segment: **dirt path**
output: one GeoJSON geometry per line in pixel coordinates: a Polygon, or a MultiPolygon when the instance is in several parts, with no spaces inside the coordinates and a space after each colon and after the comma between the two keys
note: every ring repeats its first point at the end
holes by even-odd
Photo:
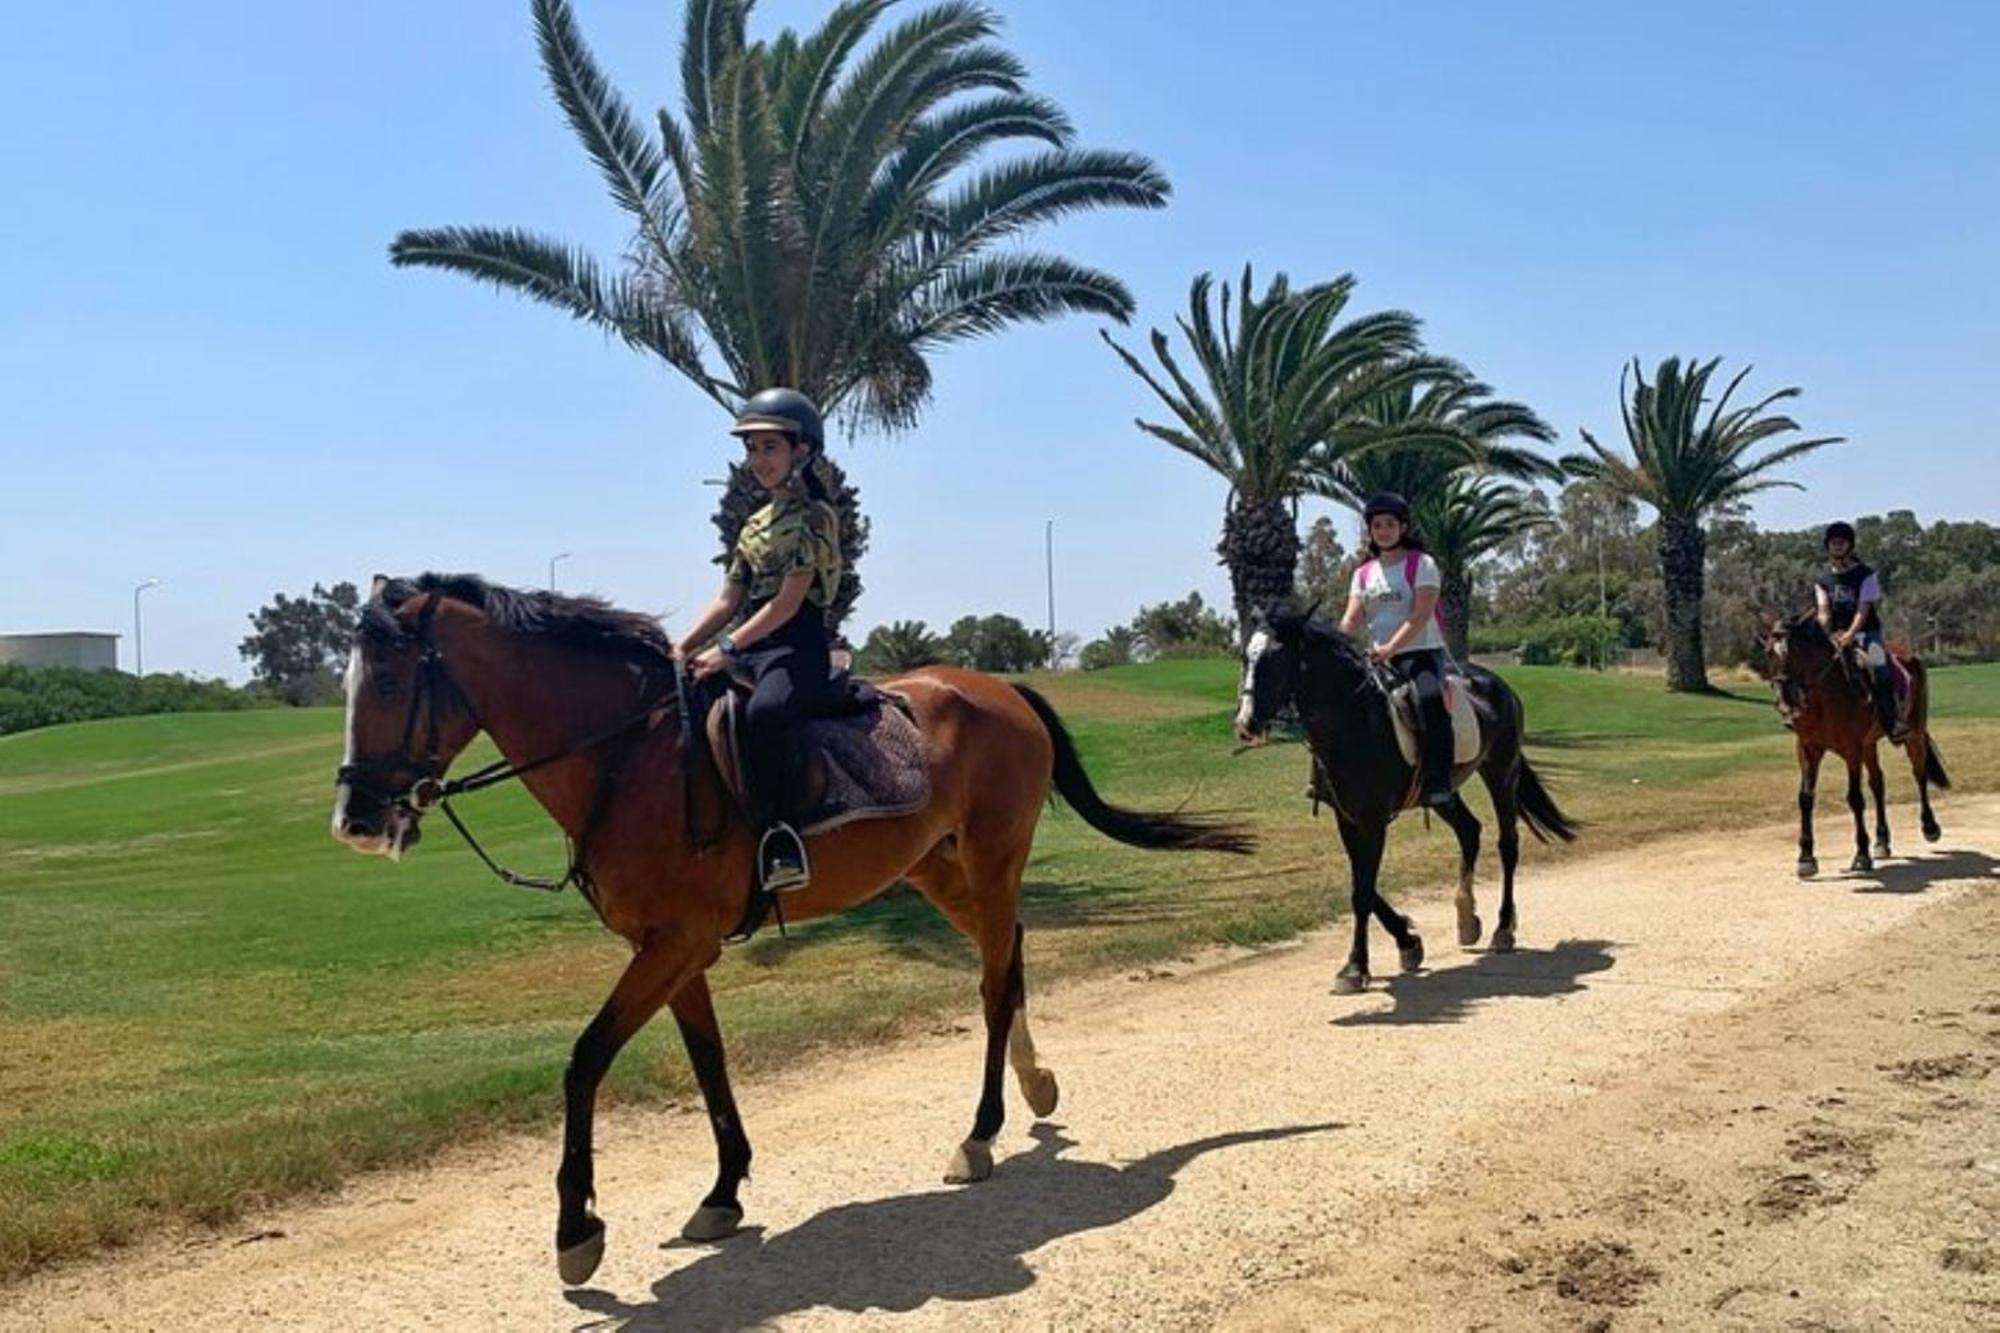
{"type": "MultiPolygon", "coordinates": [[[[1434,969],[1355,1000],[1327,995],[1346,931],[1251,959],[1087,984],[1030,1000],[1043,1057],[1062,1078],[1065,1102],[1051,1123],[1032,1127],[1014,1091],[993,1180],[966,1190],[935,1183],[970,1115],[979,1050],[972,1029],[757,1083],[740,1096],[759,1155],[745,1234],[712,1248],[670,1240],[711,1178],[706,1121],[685,1112],[611,1114],[600,1127],[599,1188],[611,1249],[591,1288],[564,1293],[550,1255],[554,1136],[521,1137],[467,1152],[430,1170],[365,1180],[330,1202],[272,1212],[221,1238],[156,1243],[119,1259],[57,1272],[6,1294],[0,1327],[708,1328],[860,1322],[989,1327],[1970,1327],[2000,1323],[2000,1122],[1990,1070],[2000,1062],[2000,860],[2000,800],[1961,797],[1942,808],[1947,840],[1866,880],[1793,881],[1788,830],[1670,842],[1549,872],[1528,855],[1520,954],[1499,958],[1455,949],[1447,898],[1416,905],[1434,969]]],[[[1377,969],[1395,956],[1378,936],[1377,969]]]]}

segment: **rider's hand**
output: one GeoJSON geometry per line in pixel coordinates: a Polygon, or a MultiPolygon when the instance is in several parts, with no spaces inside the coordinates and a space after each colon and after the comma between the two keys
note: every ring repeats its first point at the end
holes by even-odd
{"type": "Polygon", "coordinates": [[[692,671],[697,679],[705,679],[726,669],[727,665],[726,660],[718,648],[710,648],[694,658],[691,665],[692,671]]]}
{"type": "Polygon", "coordinates": [[[1371,644],[1369,651],[1369,656],[1372,661],[1378,664],[1386,664],[1390,659],[1391,655],[1387,643],[1376,642],[1371,644]]]}

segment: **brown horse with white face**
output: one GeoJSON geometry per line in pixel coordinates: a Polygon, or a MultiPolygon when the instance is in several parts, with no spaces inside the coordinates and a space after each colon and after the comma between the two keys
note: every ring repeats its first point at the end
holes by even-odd
{"type": "MultiPolygon", "coordinates": [[[[752,831],[710,770],[691,763],[681,681],[658,623],[593,600],[506,589],[472,577],[427,575],[414,581],[376,579],[349,667],[346,747],[333,814],[333,836],[360,851],[398,857],[416,841],[422,814],[455,792],[444,769],[483,730],[505,758],[494,778],[519,777],[576,847],[575,880],[605,924],[630,942],[634,954],[607,1001],[576,1042],[565,1076],[564,1154],[557,1174],[559,1271],[567,1283],[586,1281],[603,1255],[604,1225],[593,1213],[592,1123],[596,1090],[618,1050],[664,1006],[672,1008],[710,1116],[719,1155],[718,1181],[683,1229],[688,1239],[716,1239],[737,1229],[751,1150],[732,1098],[706,971],[718,958],[724,936],[746,916],[753,873],[752,831]]],[[[1036,692],[969,671],[938,666],[890,683],[910,704],[924,741],[931,797],[915,814],[845,824],[808,840],[814,872],[809,886],[784,898],[785,917],[801,921],[858,905],[905,878],[979,948],[986,1043],[980,1095],[971,1133],[953,1154],[946,1179],[966,1183],[991,1174],[993,1141],[1003,1122],[1003,1067],[1010,1059],[1024,1096],[1037,1117],[1055,1110],[1057,1081],[1038,1061],[1025,1019],[1019,910],[1021,876],[1052,784],[1095,830],[1146,849],[1249,851],[1243,830],[1217,821],[1126,810],[1105,803],[1092,788],[1060,719],[1036,692]]],[[[487,783],[460,779],[457,791],[487,783]]]]}
{"type": "MultiPolygon", "coordinates": [[[[1849,869],[1858,873],[1873,870],[1875,858],[1893,855],[1885,805],[1885,782],[1877,747],[1884,739],[1863,672],[1842,656],[1813,612],[1788,619],[1766,616],[1760,635],[1765,654],[1764,673],[1773,685],[1795,735],[1800,775],[1798,798],[1800,817],[1798,876],[1807,879],[1818,873],[1813,824],[1817,780],[1823,758],[1830,753],[1842,759],[1848,772],[1847,801],[1854,818],[1857,851],[1849,869]],[[1875,809],[1875,843],[1871,854],[1860,778],[1865,769],[1875,809]]],[[[1903,655],[1897,660],[1909,677],[1908,732],[1903,743],[1919,792],[1921,830],[1927,842],[1937,842],[1943,834],[1931,805],[1930,788],[1949,789],[1950,781],[1928,729],[1928,671],[1921,659],[1903,655]]]]}

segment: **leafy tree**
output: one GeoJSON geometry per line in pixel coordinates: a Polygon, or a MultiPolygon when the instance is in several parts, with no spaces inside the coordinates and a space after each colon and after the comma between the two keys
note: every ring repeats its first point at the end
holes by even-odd
{"type": "Polygon", "coordinates": [[[1104,636],[1085,645],[1080,655],[1080,665],[1085,671],[1097,670],[1113,666],[1129,665],[1137,661],[1141,643],[1139,636],[1130,626],[1116,625],[1107,630],[1104,636]]]}
{"type": "Polygon", "coordinates": [[[1343,605],[1347,592],[1348,558],[1331,519],[1322,515],[1310,526],[1303,541],[1295,583],[1297,596],[1302,603],[1336,611],[1343,605]]]}
{"type": "Polygon", "coordinates": [[[354,584],[342,581],[329,590],[316,582],[309,595],[295,598],[277,592],[273,601],[250,615],[254,631],[241,642],[238,653],[253,664],[254,684],[293,705],[334,701],[341,697],[339,674],[351,648],[361,599],[354,584]]]}
{"type": "Polygon", "coordinates": [[[1710,405],[1708,386],[1721,358],[1683,365],[1678,357],[1663,359],[1649,384],[1636,358],[1621,377],[1621,409],[1629,457],[1603,446],[1587,430],[1581,433],[1590,453],[1567,456],[1563,465],[1576,477],[1597,481],[1615,495],[1647,505],[1658,514],[1658,557],[1666,611],[1669,690],[1707,690],[1701,610],[1706,586],[1706,523],[1720,508],[1776,486],[1797,486],[1768,475],[1773,469],[1841,438],[1813,437],[1779,445],[1756,457],[1756,450],[1778,437],[1801,429],[1790,417],[1771,413],[1772,404],[1800,395],[1794,386],[1732,409],[1729,403],[1750,370],[1740,371],[1710,405]]]}
{"type": "MultiPolygon", "coordinates": [[[[453,227],[403,231],[389,249],[393,264],[450,270],[547,304],[665,362],[727,411],[763,387],[791,385],[863,428],[913,427],[933,389],[929,355],[952,343],[1076,312],[1128,320],[1134,306],[1126,287],[1107,273],[1019,245],[1033,229],[1074,213],[1109,207],[1163,207],[1170,190],[1164,175],[1137,153],[1082,149],[1062,108],[1027,90],[1023,64],[996,41],[1000,20],[981,4],[952,0],[918,9],[877,33],[891,0],[842,0],[817,29],[753,43],[746,32],[751,0],[689,0],[681,42],[681,113],[659,110],[650,131],[606,78],[582,37],[568,0],[532,0],[540,58],[553,93],[631,231],[622,261],[613,267],[560,240],[517,228],[453,227]],[[994,151],[1022,144],[1032,148],[994,161],[994,151]]],[[[762,502],[739,471],[723,542],[733,545],[747,499],[762,502]]],[[[850,570],[858,564],[865,526],[843,523],[850,570]]]]}
{"type": "Polygon", "coordinates": [[[1226,282],[1215,301],[1213,276],[1204,272],[1191,284],[1188,315],[1178,323],[1206,386],[1197,385],[1175,360],[1167,334],[1153,329],[1150,346],[1165,380],[1105,333],[1110,347],[1172,413],[1174,425],[1137,420],[1138,428],[1213,469],[1229,486],[1218,552],[1229,571],[1238,625],[1246,638],[1253,615],[1291,597],[1300,551],[1295,521],[1297,497],[1314,489],[1317,477],[1348,450],[1395,442],[1378,431],[1354,440],[1374,398],[1456,371],[1450,362],[1419,356],[1418,320],[1405,312],[1384,312],[1342,321],[1356,284],[1352,274],[1295,291],[1280,273],[1260,297],[1252,295],[1252,272],[1247,265],[1234,299],[1226,282]]]}
{"type": "Polygon", "coordinates": [[[157,672],[142,678],[121,671],[0,663],[0,736],[47,726],[107,718],[172,712],[227,711],[256,706],[261,702],[253,693],[233,687],[226,682],[157,672]]]}
{"type": "Polygon", "coordinates": [[[1030,631],[1018,618],[1004,614],[995,614],[982,617],[966,616],[955,622],[946,636],[944,650],[945,660],[982,671],[1001,673],[1023,672],[1044,665],[1049,661],[1051,643],[1045,631],[1030,631]]]}
{"type": "Polygon", "coordinates": [[[1148,656],[1154,658],[1172,657],[1227,656],[1238,647],[1237,628],[1228,619],[1208,608],[1199,592],[1192,592],[1182,600],[1141,607],[1130,626],[1148,656]]]}
{"type": "Polygon", "coordinates": [[[946,642],[931,632],[923,621],[896,621],[871,630],[857,657],[858,669],[870,674],[889,675],[910,671],[945,660],[946,642]]]}

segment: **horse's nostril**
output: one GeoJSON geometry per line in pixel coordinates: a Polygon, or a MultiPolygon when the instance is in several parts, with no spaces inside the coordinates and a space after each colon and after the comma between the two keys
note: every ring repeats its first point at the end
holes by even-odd
{"type": "Polygon", "coordinates": [[[344,831],[348,836],[358,838],[368,836],[374,831],[362,821],[357,819],[348,819],[344,825],[344,831]]]}

